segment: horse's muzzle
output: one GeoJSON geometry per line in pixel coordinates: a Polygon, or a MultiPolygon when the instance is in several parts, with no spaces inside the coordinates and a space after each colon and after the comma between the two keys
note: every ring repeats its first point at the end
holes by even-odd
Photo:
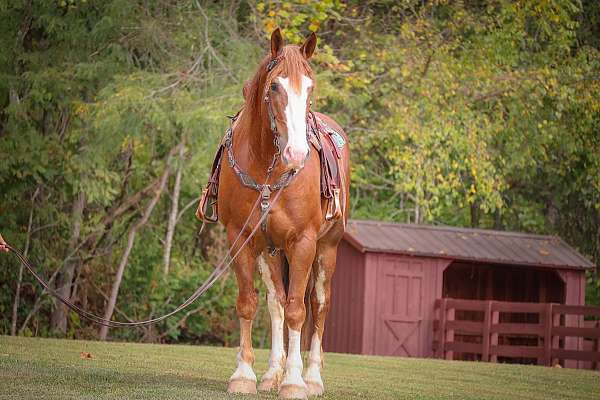
{"type": "Polygon", "coordinates": [[[302,169],[306,160],[308,156],[308,149],[300,149],[289,146],[286,146],[284,150],[282,155],[282,159],[286,167],[291,170],[297,170],[302,169]]]}

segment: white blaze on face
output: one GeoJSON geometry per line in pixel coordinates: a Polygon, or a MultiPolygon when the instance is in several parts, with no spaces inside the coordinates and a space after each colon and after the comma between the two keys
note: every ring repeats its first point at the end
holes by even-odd
{"type": "Polygon", "coordinates": [[[312,85],[312,80],[306,76],[302,74],[300,91],[299,93],[292,88],[289,79],[281,77],[278,78],[287,95],[287,104],[285,110],[285,114],[287,130],[287,143],[283,153],[286,162],[293,167],[301,167],[309,151],[309,147],[306,135],[307,131],[306,118],[308,94],[308,90],[312,85]]]}

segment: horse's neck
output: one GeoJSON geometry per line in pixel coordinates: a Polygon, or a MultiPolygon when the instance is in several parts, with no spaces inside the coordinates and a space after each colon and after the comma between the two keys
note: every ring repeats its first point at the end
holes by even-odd
{"type": "Polygon", "coordinates": [[[234,145],[239,151],[236,156],[244,160],[244,163],[250,168],[257,170],[262,174],[264,173],[271,163],[276,150],[273,140],[273,136],[268,124],[261,120],[259,116],[253,115],[245,109],[241,114],[239,119],[234,127],[234,145]],[[239,145],[235,146],[236,142],[239,145]]]}

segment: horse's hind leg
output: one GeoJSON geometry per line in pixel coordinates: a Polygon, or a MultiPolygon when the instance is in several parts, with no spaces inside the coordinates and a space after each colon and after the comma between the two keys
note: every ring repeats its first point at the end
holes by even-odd
{"type": "Polygon", "coordinates": [[[263,255],[259,257],[258,264],[262,279],[267,289],[267,300],[271,321],[271,348],[269,362],[269,368],[262,378],[259,386],[259,390],[264,391],[277,390],[283,374],[286,357],[284,345],[284,316],[285,292],[283,285],[281,272],[282,264],[282,255],[278,254],[273,256],[267,255],[263,255]]]}
{"type": "MultiPolygon", "coordinates": [[[[236,309],[240,323],[240,346],[237,358],[238,363],[237,368],[229,380],[228,389],[228,393],[256,393],[256,377],[252,367],[255,359],[251,340],[252,323],[256,313],[257,305],[257,296],[254,285],[254,279],[255,259],[248,247],[245,247],[240,253],[235,261],[235,270],[238,286],[238,296],[236,305],[236,309]]],[[[230,242],[235,235],[231,236],[233,232],[228,231],[230,242]]]]}
{"type": "Polygon", "coordinates": [[[321,376],[321,369],[323,365],[322,342],[325,321],[330,305],[330,299],[331,279],[335,269],[336,261],[337,246],[326,242],[322,243],[317,244],[317,252],[313,266],[314,287],[311,293],[311,308],[313,319],[313,335],[311,339],[311,345],[308,357],[308,365],[305,371],[303,378],[308,388],[309,395],[316,396],[323,394],[324,390],[324,385],[321,376]]]}

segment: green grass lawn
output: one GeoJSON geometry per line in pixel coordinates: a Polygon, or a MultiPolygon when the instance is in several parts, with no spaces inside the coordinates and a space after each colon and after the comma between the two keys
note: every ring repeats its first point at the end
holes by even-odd
{"type": "MultiPolygon", "coordinates": [[[[257,396],[229,396],[226,392],[227,381],[235,366],[235,349],[199,346],[108,343],[46,339],[18,338],[0,336],[0,399],[18,398],[23,399],[169,399],[276,398],[275,394],[261,394],[257,396]],[[81,359],[81,352],[90,352],[94,359],[81,359]]],[[[326,391],[325,399],[572,399],[600,399],[600,373],[589,371],[514,365],[503,365],[469,362],[450,362],[437,360],[326,354],[324,376],[326,391]]],[[[266,371],[268,355],[266,350],[258,350],[255,370],[258,376],[266,371]]]]}

